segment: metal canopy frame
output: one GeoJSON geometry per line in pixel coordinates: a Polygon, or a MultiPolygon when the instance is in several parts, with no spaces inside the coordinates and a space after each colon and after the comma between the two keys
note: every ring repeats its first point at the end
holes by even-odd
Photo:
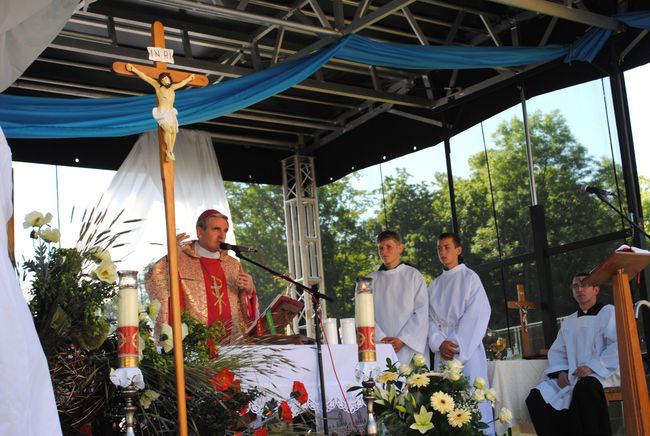
{"type": "MultiPolygon", "coordinates": [[[[534,46],[555,43],[572,43],[593,25],[626,35],[630,43],[621,57],[632,66],[649,61],[650,55],[640,55],[649,44],[645,32],[629,29],[611,16],[619,12],[649,8],[640,1],[590,0],[556,2],[544,0],[494,0],[478,2],[467,0],[302,0],[278,1],[250,0],[85,0],[53,42],[6,92],[27,95],[94,98],[136,95],[150,92],[146,84],[113,75],[109,67],[114,60],[141,62],[146,59],[146,46],[150,45],[150,24],[157,18],[165,25],[167,47],[174,49],[176,69],[207,74],[212,84],[243,76],[321,47],[342,36],[355,32],[382,41],[428,45],[448,44],[470,46],[519,45],[534,46]]],[[[225,169],[225,179],[282,184],[281,160],[296,153],[314,157],[321,185],[357,169],[412,151],[415,144],[419,148],[434,145],[436,140],[457,132],[500,110],[504,104],[516,104],[515,98],[493,106],[487,105],[470,117],[462,106],[517,82],[544,79],[547,70],[568,67],[552,65],[536,65],[460,71],[412,71],[375,67],[334,59],[312,77],[286,91],[253,106],[226,116],[187,127],[211,132],[218,156],[225,169]],[[414,134],[375,146],[359,143],[359,152],[369,155],[347,161],[339,152],[359,142],[358,138],[391,120],[397,128],[414,134]],[[247,162],[251,170],[242,172],[241,156],[248,156],[247,162]],[[431,137],[429,144],[414,140],[431,137]]],[[[77,145],[52,153],[36,153],[24,144],[86,144],[90,141],[9,140],[16,160],[73,165],[76,157],[82,166],[116,169],[134,141],[133,137],[110,139],[118,156],[109,161],[93,155],[95,147],[77,145]]],[[[595,66],[588,76],[571,78],[567,83],[576,83],[607,74],[595,66]]]]}

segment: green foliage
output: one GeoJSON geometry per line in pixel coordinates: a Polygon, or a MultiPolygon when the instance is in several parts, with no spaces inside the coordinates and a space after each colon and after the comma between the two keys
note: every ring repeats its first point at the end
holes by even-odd
{"type": "MultiPolygon", "coordinates": [[[[102,279],[98,276],[99,266],[106,265],[91,250],[97,246],[87,241],[79,241],[78,246],[87,248],[57,248],[52,246],[50,242],[41,238],[36,246],[34,259],[24,262],[23,267],[26,275],[33,274],[30,291],[32,299],[29,304],[39,336],[47,356],[52,355],[62,345],[69,343],[86,350],[93,350],[99,348],[107,337],[111,326],[104,318],[103,309],[105,303],[116,295],[117,286],[115,281],[117,277],[106,277],[102,279]]],[[[31,236],[38,238],[42,225],[32,231],[31,236]]],[[[114,268],[109,256],[107,262],[114,268]]]]}
{"type": "MultiPolygon", "coordinates": [[[[238,244],[256,247],[261,253],[260,257],[252,260],[260,261],[273,270],[283,273],[287,271],[287,256],[285,223],[284,218],[282,186],[277,186],[226,182],[225,187],[229,200],[232,217],[231,221],[234,225],[238,244]]],[[[281,279],[275,278],[261,269],[243,262],[246,271],[253,275],[260,305],[262,309],[269,305],[275,296],[282,293],[286,288],[286,283],[281,279]]]]}
{"type": "MultiPolygon", "coordinates": [[[[400,231],[405,243],[404,260],[418,268],[429,281],[441,273],[436,251],[437,235],[451,229],[450,197],[446,173],[436,173],[430,182],[412,182],[406,168],[384,179],[385,210],[380,190],[366,191],[353,188],[353,182],[359,175],[350,175],[338,181],[319,187],[318,198],[326,293],[335,297],[337,304],[328,306],[328,313],[339,318],[353,316],[354,279],[377,269],[380,264],[376,254],[375,237],[387,225],[400,231]]],[[[469,157],[469,175],[453,179],[464,261],[471,267],[531,252],[533,247],[530,213],[531,200],[523,124],[517,117],[501,123],[493,133],[494,147],[469,157]],[[493,215],[492,193],[497,221],[493,215]],[[489,164],[492,192],[488,175],[489,164]]],[[[545,209],[548,244],[553,247],[616,231],[627,227],[617,216],[596,198],[580,191],[581,184],[592,184],[613,191],[621,190],[621,206],[626,207],[621,168],[608,158],[595,157],[575,139],[564,117],[556,110],[548,113],[534,112],[529,118],[538,201],[545,209]]],[[[281,188],[255,185],[227,184],[239,239],[243,245],[263,246],[269,266],[282,272],[286,267],[286,246],[281,188]]],[[[523,262],[500,270],[496,269],[480,273],[492,305],[492,328],[506,327],[505,299],[516,299],[515,284],[524,283],[529,300],[539,300],[534,262],[523,262]]],[[[622,241],[613,241],[551,258],[553,287],[557,314],[563,315],[575,310],[569,286],[573,273],[591,268],[622,241]]],[[[259,290],[270,298],[283,290],[285,285],[253,270],[259,290]]],[[[646,228],[650,228],[650,181],[641,177],[640,182],[646,228]]],[[[540,319],[540,311],[530,311],[529,321],[540,319]]]]}
{"type": "Polygon", "coordinates": [[[374,198],[367,192],[355,189],[351,186],[351,181],[359,176],[351,175],[319,188],[318,193],[320,222],[326,293],[334,297],[336,304],[328,304],[328,316],[343,318],[354,316],[354,290],[356,278],[373,270],[379,265],[377,259],[373,233],[365,223],[364,213],[372,206],[374,198]]]}

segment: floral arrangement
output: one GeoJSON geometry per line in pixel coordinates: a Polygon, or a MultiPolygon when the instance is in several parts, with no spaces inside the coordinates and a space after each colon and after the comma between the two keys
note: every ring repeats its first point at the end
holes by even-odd
{"type": "MultiPolygon", "coordinates": [[[[440,372],[433,372],[427,368],[424,357],[417,353],[409,364],[396,365],[387,359],[387,370],[376,377],[378,384],[373,391],[374,402],[378,405],[378,421],[391,435],[424,434],[449,435],[471,435],[482,434],[482,430],[489,426],[482,419],[478,404],[484,401],[490,401],[493,408],[496,401],[496,392],[492,389],[486,389],[486,382],[478,376],[470,386],[469,380],[462,374],[463,364],[457,360],[448,361],[442,367],[440,372]]],[[[497,420],[508,423],[512,418],[511,412],[504,407],[499,413],[497,420]]]]}
{"type": "MultiPolygon", "coordinates": [[[[124,430],[124,401],[110,381],[109,372],[116,364],[117,339],[114,326],[106,317],[107,309],[117,293],[117,268],[108,252],[127,231],[114,234],[111,230],[121,214],[105,226],[106,213],[93,210],[84,219],[75,248],[59,248],[60,231],[51,226],[52,215],[34,211],[26,215],[24,225],[34,243],[35,257],[22,263],[26,279],[32,280],[30,309],[48,360],[57,404],[64,434],[110,436],[122,434],[124,430]]],[[[266,405],[261,422],[249,409],[249,404],[261,394],[257,389],[243,389],[237,374],[243,368],[263,373],[291,363],[273,353],[262,356],[250,349],[220,346],[226,336],[224,324],[216,323],[206,326],[185,312],[182,316],[182,333],[185,362],[188,426],[191,435],[244,434],[248,435],[291,434],[303,430],[298,418],[293,418],[290,404],[301,405],[307,401],[307,394],[302,383],[296,382],[290,399],[281,401],[271,400],[266,405]]],[[[146,388],[140,394],[136,422],[139,436],[177,434],[177,413],[175,369],[173,359],[172,326],[164,325],[160,338],[155,338],[151,327],[161,306],[157,300],[140,310],[139,333],[139,357],[146,388]]]]}
{"type": "Polygon", "coordinates": [[[116,268],[107,249],[116,241],[117,236],[111,236],[109,230],[99,231],[97,226],[103,219],[104,215],[100,214],[94,218],[92,211],[88,220],[82,227],[78,243],[75,248],[58,248],[54,244],[60,241],[60,231],[50,226],[53,214],[34,211],[25,216],[24,228],[31,228],[30,237],[34,240],[35,258],[24,262],[23,266],[26,276],[33,275],[30,292],[31,296],[30,307],[39,336],[47,355],[54,353],[63,345],[70,344],[85,350],[93,350],[99,348],[104,342],[110,332],[110,324],[106,321],[103,310],[106,301],[114,297],[117,289],[117,279],[116,268]]]}
{"type": "MultiPolygon", "coordinates": [[[[185,362],[188,424],[190,433],[195,435],[238,434],[245,435],[290,434],[295,432],[290,402],[300,405],[307,402],[307,393],[302,383],[295,381],[289,400],[266,402],[261,423],[256,421],[256,415],[250,412],[250,403],[262,393],[256,389],[243,389],[237,373],[240,368],[255,369],[262,372],[269,369],[264,360],[269,356],[261,356],[253,351],[222,347],[221,343],[226,336],[226,329],[222,323],[216,322],[208,327],[185,312],[182,315],[182,333],[185,362]]],[[[177,415],[175,391],[175,376],[173,358],[172,327],[164,324],[158,342],[153,336],[151,326],[159,311],[160,303],[155,299],[147,307],[141,309],[139,326],[140,364],[145,380],[146,390],[140,394],[138,417],[141,435],[176,434],[175,420],[177,415]]]]}
{"type": "Polygon", "coordinates": [[[116,242],[120,234],[113,235],[109,228],[118,220],[119,214],[107,227],[103,227],[106,213],[100,213],[93,209],[84,219],[76,245],[72,248],[63,248],[58,246],[61,235],[59,230],[51,226],[52,214],[34,211],[25,216],[23,227],[30,230],[30,236],[34,245],[34,258],[23,262],[24,280],[30,280],[31,301],[29,305],[38,335],[48,360],[60,420],[65,434],[76,434],[77,430],[88,425],[107,404],[112,388],[107,382],[111,356],[103,349],[112,327],[106,316],[106,304],[116,295],[116,267],[108,251],[116,242]]]}

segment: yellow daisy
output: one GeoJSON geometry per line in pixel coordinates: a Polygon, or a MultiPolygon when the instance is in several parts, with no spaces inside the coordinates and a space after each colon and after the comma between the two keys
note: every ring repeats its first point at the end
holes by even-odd
{"type": "Polygon", "coordinates": [[[390,381],[393,381],[397,379],[398,375],[397,373],[388,371],[390,372],[385,372],[381,374],[377,377],[377,381],[384,384],[390,381]]]}
{"type": "Polygon", "coordinates": [[[429,379],[426,375],[422,374],[414,374],[408,378],[407,381],[407,385],[410,387],[426,387],[429,383],[429,379]]]}
{"type": "Polygon", "coordinates": [[[459,428],[470,422],[471,418],[471,414],[470,411],[463,409],[456,409],[447,414],[448,423],[453,427],[457,427],[459,428]]]}
{"type": "Polygon", "coordinates": [[[445,414],[450,412],[454,410],[454,402],[453,398],[449,395],[441,391],[437,391],[430,397],[430,401],[433,409],[441,413],[445,414]]]}

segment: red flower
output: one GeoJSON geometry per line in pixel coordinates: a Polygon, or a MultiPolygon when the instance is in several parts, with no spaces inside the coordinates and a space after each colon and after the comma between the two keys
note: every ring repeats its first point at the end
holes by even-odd
{"type": "Polygon", "coordinates": [[[240,385],[239,381],[235,381],[235,374],[228,369],[224,368],[216,373],[210,380],[210,382],[214,388],[218,391],[225,391],[232,387],[239,387],[240,385]]]}
{"type": "Polygon", "coordinates": [[[292,422],[293,418],[291,409],[288,403],[284,400],[280,403],[281,418],[284,420],[288,422],[292,422]]]}
{"type": "Polygon", "coordinates": [[[299,404],[304,405],[308,400],[308,394],[305,387],[303,383],[299,381],[294,381],[291,394],[291,398],[295,398],[299,403],[299,404]]]}
{"type": "Polygon", "coordinates": [[[208,339],[207,343],[209,350],[210,358],[215,360],[218,356],[220,351],[218,346],[216,346],[212,340],[208,339]]]}
{"type": "Polygon", "coordinates": [[[267,436],[268,434],[268,430],[266,427],[262,427],[258,429],[253,433],[253,436],[267,436]]]}
{"type": "Polygon", "coordinates": [[[247,403],[245,407],[239,410],[239,414],[243,416],[247,414],[249,410],[249,404],[247,403]]]}

